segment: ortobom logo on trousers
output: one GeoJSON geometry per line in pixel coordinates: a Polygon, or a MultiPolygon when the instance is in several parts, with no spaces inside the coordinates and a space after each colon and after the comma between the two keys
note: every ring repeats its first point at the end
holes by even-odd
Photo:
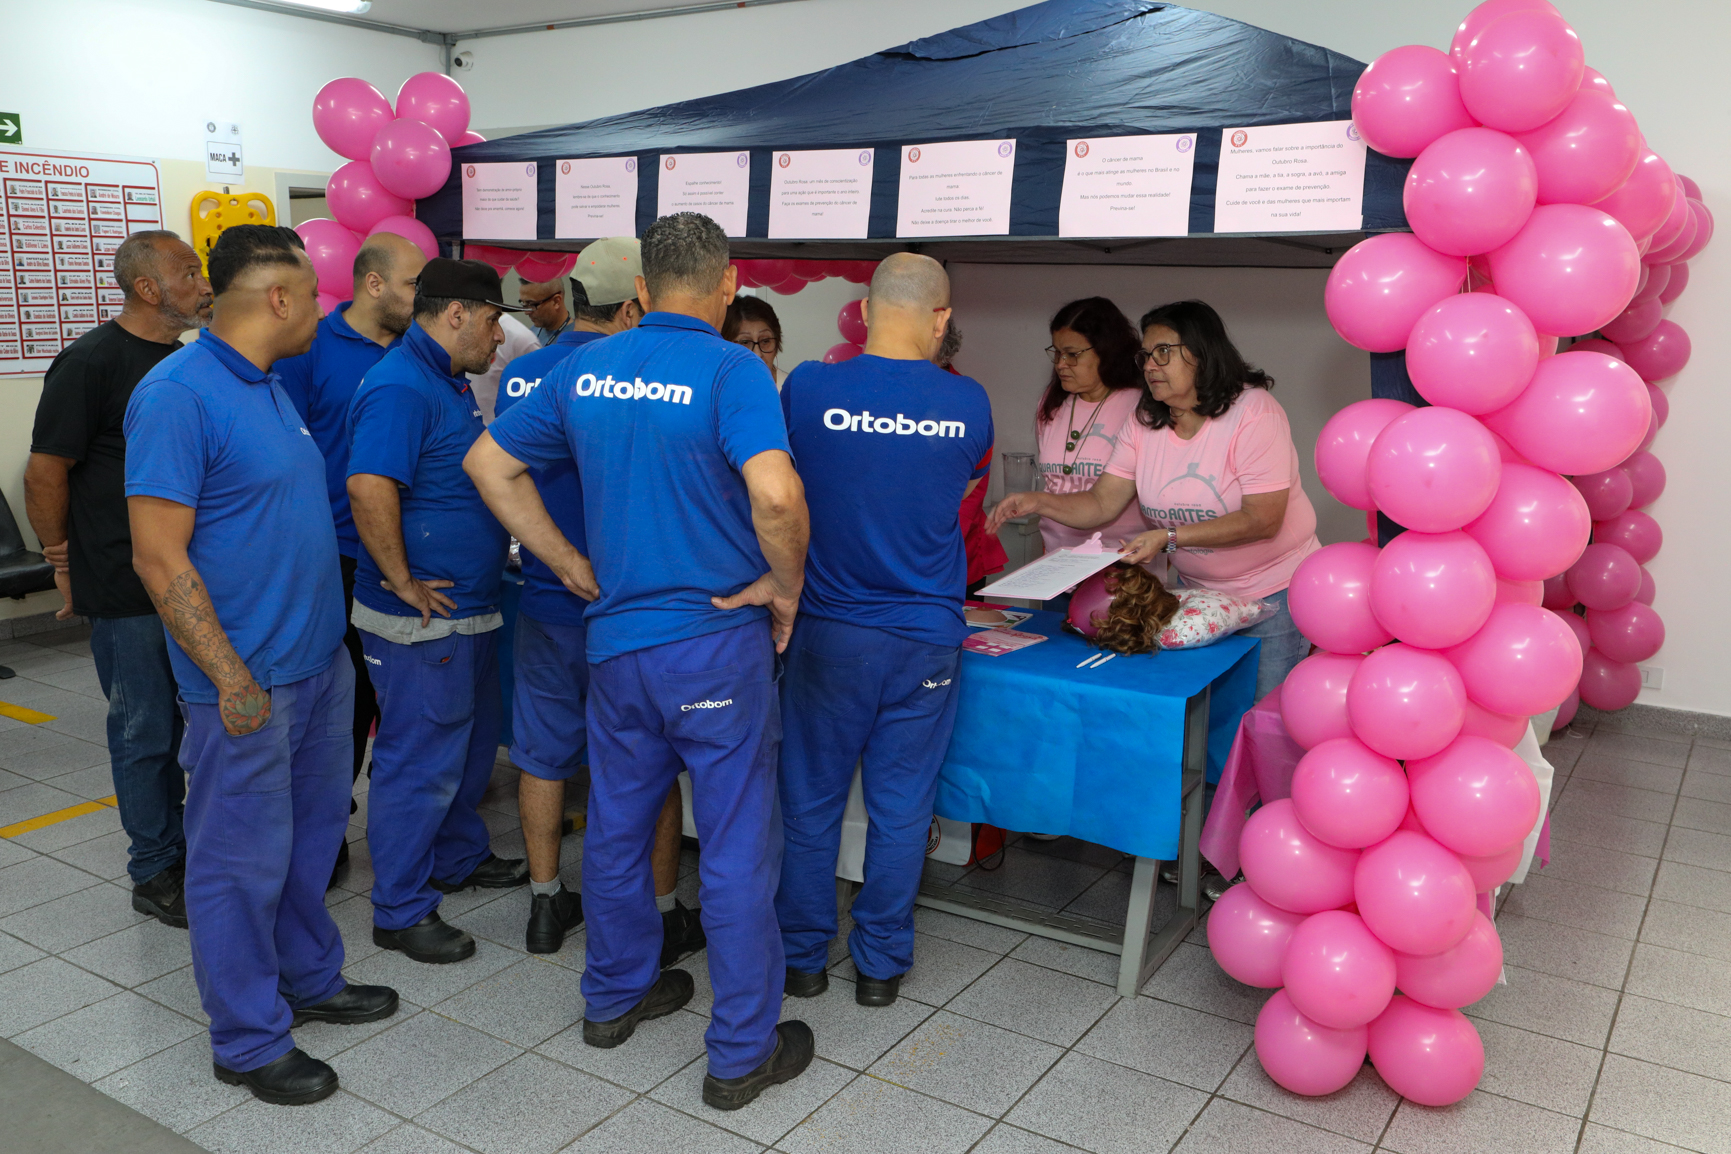
{"type": "Polygon", "coordinates": [[[578,377],[574,385],[574,394],[579,397],[597,396],[622,400],[634,400],[645,399],[690,405],[693,390],[687,386],[657,382],[646,383],[640,376],[633,381],[618,381],[610,375],[598,379],[594,374],[586,373],[578,377]]]}
{"type": "Polygon", "coordinates": [[[729,698],[721,701],[705,700],[681,706],[681,711],[686,712],[696,710],[721,708],[733,705],[733,699],[729,698]]]}
{"type": "Polygon", "coordinates": [[[824,427],[833,431],[855,431],[868,433],[949,437],[965,437],[965,422],[950,420],[913,420],[899,413],[892,417],[882,416],[874,417],[868,410],[855,415],[844,408],[831,408],[823,414],[824,427]]]}

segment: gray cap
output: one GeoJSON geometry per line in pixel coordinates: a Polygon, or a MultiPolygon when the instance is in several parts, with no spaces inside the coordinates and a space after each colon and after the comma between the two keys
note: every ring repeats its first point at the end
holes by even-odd
{"type": "Polygon", "coordinates": [[[642,272],[639,241],[634,238],[605,238],[593,242],[579,253],[571,278],[582,285],[590,305],[607,306],[637,299],[636,279],[642,272]]]}

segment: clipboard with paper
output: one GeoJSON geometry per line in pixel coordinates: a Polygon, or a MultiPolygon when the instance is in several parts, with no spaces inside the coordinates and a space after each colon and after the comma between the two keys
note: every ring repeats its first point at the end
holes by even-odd
{"type": "Polygon", "coordinates": [[[1022,567],[978,592],[979,597],[1000,597],[1044,601],[1054,599],[1097,573],[1123,559],[1118,550],[1103,547],[1100,533],[1095,533],[1088,541],[1072,549],[1060,549],[1022,567]]]}

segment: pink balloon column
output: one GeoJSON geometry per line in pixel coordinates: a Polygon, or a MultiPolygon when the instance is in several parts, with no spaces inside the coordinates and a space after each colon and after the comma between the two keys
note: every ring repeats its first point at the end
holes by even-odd
{"type": "Polygon", "coordinates": [[[1486,0],[1462,21],[1449,54],[1411,45],[1383,55],[1359,78],[1353,116],[1370,147],[1414,160],[1403,197],[1411,232],[1376,235],[1341,256],[1324,290],[1328,317],[1345,341],[1372,352],[1405,351],[1411,381],[1428,408],[1380,398],[1349,405],[1326,424],[1316,449],[1317,477],[1333,496],[1405,530],[1380,548],[1370,541],[1329,544],[1303,561],[1288,590],[1293,623],[1322,651],[1299,664],[1280,691],[1289,733],[1305,749],[1288,800],[1267,804],[1246,823],[1239,848],[1247,884],[1210,942],[1228,973],[1277,991],[1257,1021],[1256,1050],[1268,1074],[1296,1094],[1326,1094],[1346,1084],[1366,1050],[1383,1081],[1411,1100],[1434,1107],[1462,1100],[1483,1075],[1485,1051],[1462,1008],[1488,993],[1501,967],[1501,947],[1483,898],[1514,875],[1543,810],[1533,771],[1513,751],[1534,717],[1582,700],[1603,709],[1628,704],[1640,687],[1634,663],[1652,657],[1665,638],[1646,564],[1663,536],[1646,508],[1665,488],[1664,469],[1647,450],[1670,405],[1659,387],[1689,359],[1688,336],[1662,313],[1687,281],[1687,262],[1713,235],[1712,213],[1645,143],[1633,117],[1601,75],[1586,69],[1579,37],[1548,0],[1486,0]]]}

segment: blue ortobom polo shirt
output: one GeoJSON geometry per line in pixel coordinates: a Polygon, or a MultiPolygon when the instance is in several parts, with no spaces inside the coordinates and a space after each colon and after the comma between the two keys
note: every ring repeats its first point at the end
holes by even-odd
{"type": "MultiPolygon", "coordinates": [[[[447,579],[454,585],[442,591],[456,603],[452,620],[497,612],[509,535],[489,511],[461,463],[484,429],[482,415],[468,379],[450,374],[450,356],[418,323],[411,326],[403,341],[367,373],[351,404],[348,419],[349,449],[348,475],[369,474],[392,478],[400,487],[401,526],[410,572],[420,580],[447,579]]],[[[363,545],[359,553],[355,589],[356,602],[387,616],[420,617],[420,613],[381,585],[382,573],[363,545]]]]}
{"type": "Polygon", "coordinates": [[[582,476],[587,540],[601,595],[585,612],[591,665],[633,651],[714,633],[768,617],[764,607],[716,610],[709,598],[736,593],[768,569],[756,538],[742,465],[760,452],[789,449],[774,383],[762,361],[749,350],[725,340],[705,321],[679,314],[652,312],[633,329],[579,348],[550,371],[537,389],[494,422],[489,431],[504,451],[535,468],[570,457],[582,476]]]}
{"type": "Polygon", "coordinates": [[[345,302],[321,320],[312,348],[305,354],[277,362],[272,369],[280,376],[282,387],[305,422],[324,459],[326,481],[340,552],[350,558],[358,557],[359,543],[347,493],[348,457],[347,416],[352,399],[364,375],[402,341],[399,337],[384,347],[357,332],[348,322],[345,314],[353,302],[345,302]]]}
{"type": "MultiPolygon", "coordinates": [[[[549,566],[522,547],[523,590],[520,610],[535,621],[556,625],[582,626],[588,603],[569,591],[549,566]]],[[[535,391],[547,373],[579,347],[605,337],[603,333],[567,329],[545,348],[517,357],[503,370],[495,413],[500,416],[535,391]]],[[[575,461],[567,458],[530,471],[546,509],[564,536],[581,552],[588,553],[583,507],[583,490],[575,461]]]]}
{"type": "MultiPolygon", "coordinates": [[[[195,342],[158,363],[134,389],[126,414],[126,495],[158,497],[194,508],[197,517],[188,550],[227,637],[259,685],[267,690],[322,673],[341,649],[344,632],[343,597],[335,534],[325,495],[324,462],[300,416],[277,381],[208,330],[195,342]]],[[[170,658],[181,694],[188,702],[212,704],[219,700],[215,686],[170,636],[170,658]]]]}

